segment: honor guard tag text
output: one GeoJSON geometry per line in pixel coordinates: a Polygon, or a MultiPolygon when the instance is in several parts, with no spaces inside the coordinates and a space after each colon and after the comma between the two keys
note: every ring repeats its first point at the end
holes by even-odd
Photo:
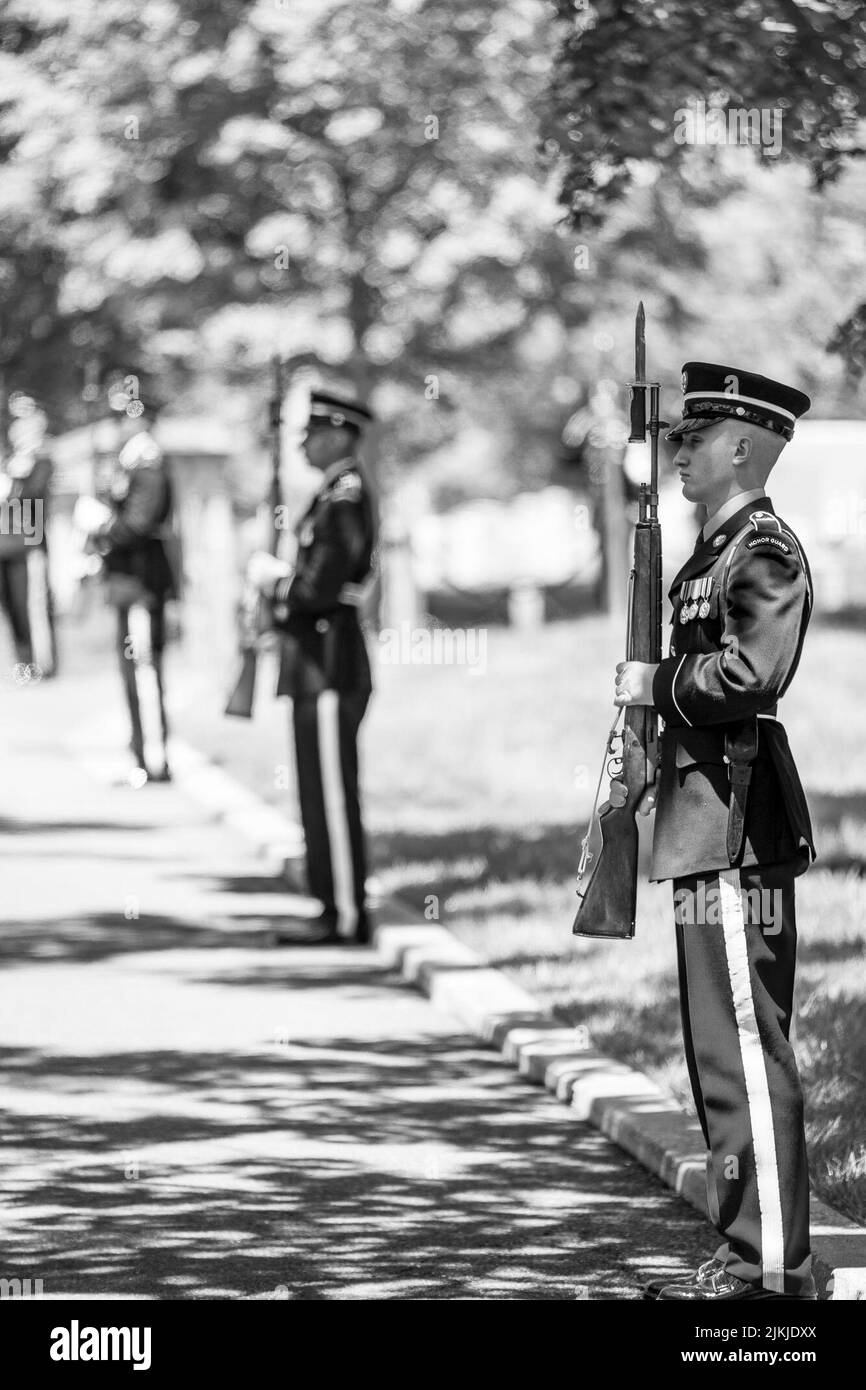
{"type": "Polygon", "coordinates": [[[751,550],[758,546],[768,546],[779,550],[786,554],[790,554],[790,548],[788,544],[778,536],[766,536],[760,535],[746,543],[746,549],[751,550]]]}

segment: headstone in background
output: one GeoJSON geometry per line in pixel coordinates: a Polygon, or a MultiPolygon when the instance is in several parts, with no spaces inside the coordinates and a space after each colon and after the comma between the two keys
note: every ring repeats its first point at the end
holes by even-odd
{"type": "Polygon", "coordinates": [[[798,421],[793,440],[787,445],[769,481],[769,492],[775,506],[799,537],[807,553],[814,580],[816,613],[866,609],[866,422],[855,420],[805,420],[798,421]]]}
{"type": "Polygon", "coordinates": [[[598,537],[588,522],[588,510],[570,489],[552,486],[504,501],[471,502],[443,514],[430,514],[416,522],[412,534],[415,580],[421,592],[435,592],[451,588],[476,592],[506,590],[528,585],[542,588],[571,582],[590,589],[597,580],[601,561],[598,537]]]}
{"type": "Polygon", "coordinates": [[[421,607],[414,571],[411,538],[408,528],[400,515],[394,511],[383,515],[379,535],[379,561],[382,591],[381,596],[381,621],[384,628],[399,629],[404,622],[413,630],[421,624],[421,607]]]}
{"type": "Polygon", "coordinates": [[[543,626],[545,619],[545,605],[543,589],[536,584],[521,583],[514,586],[509,592],[508,607],[509,626],[526,631],[535,630],[543,626]]]}

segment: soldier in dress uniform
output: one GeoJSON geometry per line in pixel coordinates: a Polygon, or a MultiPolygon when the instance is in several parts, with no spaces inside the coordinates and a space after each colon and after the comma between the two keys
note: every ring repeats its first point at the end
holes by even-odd
{"type": "MultiPolygon", "coordinates": [[[[107,598],[116,611],[116,649],[130,723],[130,745],[133,761],[127,780],[136,788],[150,781],[170,781],[167,751],[168,724],[166,715],[163,663],[166,630],[165,605],[177,592],[169,555],[172,506],[171,481],[163,453],[150,430],[156,412],[151,404],[139,414],[129,413],[129,406],[119,420],[123,442],[108,484],[105,500],[108,509],[101,523],[91,532],[90,547],[102,556],[107,598]]],[[[140,409],[142,401],[130,403],[140,409]]]]}
{"type": "Polygon", "coordinates": [[[23,682],[56,674],[57,654],[54,608],[48,565],[47,518],[52,466],[44,445],[47,429],[47,417],[32,397],[16,392],[8,403],[13,417],[9,432],[12,451],[0,480],[0,494],[4,523],[0,528],[0,605],[8,622],[15,649],[17,678],[23,682]]]}
{"type": "Polygon", "coordinates": [[[251,557],[249,578],[273,603],[273,622],[282,639],[277,695],[290,696],[301,816],[305,835],[309,888],[322,904],[321,914],[311,923],[288,926],[276,938],[283,944],[369,941],[370,926],[365,898],[366,858],[358,785],[358,733],[372,690],[371,671],[358,611],[371,570],[376,534],[374,501],[357,457],[363,432],[373,417],[364,405],[318,390],[311,395],[310,414],[302,445],[309,463],[322,473],[321,485],[297,527],[298,550],[294,570],[263,551],[251,557]]]}
{"type": "Polygon", "coordinates": [[[767,478],[810,400],[804,393],[751,372],[692,361],[683,368],[684,417],[667,435],[679,445],[674,462],[687,500],[704,505],[706,518],[693,554],[672,582],[673,631],[669,654],[658,665],[626,661],[617,667],[616,704],[652,704],[664,718],[651,878],[673,881],[682,1024],[692,1092],[708,1150],[707,1184],[710,1212],[724,1243],[692,1276],[648,1285],[648,1298],[710,1302],[759,1298],[814,1299],[809,1232],[809,1190],[801,1087],[790,1039],[796,944],[794,882],[815,857],[809,811],[777,707],[796,673],[812,606],[812,581],[802,546],[767,496],[767,478]]]}

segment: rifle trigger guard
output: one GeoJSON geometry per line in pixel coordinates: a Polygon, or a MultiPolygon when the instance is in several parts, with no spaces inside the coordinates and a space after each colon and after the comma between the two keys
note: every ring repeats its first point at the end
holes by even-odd
{"type": "Polygon", "coordinates": [[[609,755],[606,764],[606,770],[609,777],[615,779],[622,770],[623,766],[623,748],[624,740],[622,732],[611,735],[607,751],[609,755]],[[615,742],[619,742],[619,748],[614,747],[615,742]]]}

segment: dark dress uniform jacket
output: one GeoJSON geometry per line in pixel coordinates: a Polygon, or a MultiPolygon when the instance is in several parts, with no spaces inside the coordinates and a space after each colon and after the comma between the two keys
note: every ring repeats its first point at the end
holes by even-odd
{"type": "Polygon", "coordinates": [[[748,866],[794,862],[801,873],[815,856],[808,808],[783,725],[776,719],[777,703],[795,675],[811,610],[811,580],[805,555],[795,535],[775,514],[767,497],[750,502],[703,541],[672,583],[673,627],[670,654],[660,664],[653,683],[653,702],[664,720],[651,878],[658,880],[748,866]],[[730,785],[725,736],[739,734],[756,719],[758,744],[747,797],[743,845],[732,866],[728,856],[727,837],[730,785]],[[708,613],[680,622],[681,611],[694,608],[694,595],[707,591],[708,613]]]}
{"type": "Polygon", "coordinates": [[[353,585],[361,585],[370,573],[375,537],[374,508],[367,484],[351,460],[347,460],[344,468],[326,481],[298,525],[298,550],[294,575],[277,585],[273,613],[274,625],[283,636],[277,694],[299,699],[312,697],[325,690],[369,694],[372,688],[370,665],[356,605],[351,602],[353,585]]]}
{"type": "Polygon", "coordinates": [[[108,584],[108,599],[124,607],[131,602],[160,603],[176,594],[175,578],[168,553],[172,504],[172,488],[165,460],[161,454],[153,458],[145,457],[128,466],[116,465],[111,481],[108,501],[113,511],[112,519],[99,538],[108,584]]]}

